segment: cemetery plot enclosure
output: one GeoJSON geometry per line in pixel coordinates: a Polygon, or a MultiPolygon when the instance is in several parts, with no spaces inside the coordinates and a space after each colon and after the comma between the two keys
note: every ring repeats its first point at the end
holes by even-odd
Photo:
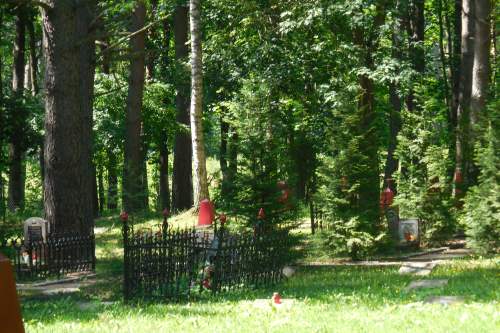
{"type": "Polygon", "coordinates": [[[40,278],[44,278],[52,276],[61,276],[68,273],[91,271],[95,271],[95,238],[93,234],[89,235],[67,234],[50,234],[44,239],[26,239],[22,237],[11,238],[0,242],[0,251],[10,258],[18,280],[23,280],[40,278]]]}
{"type": "Polygon", "coordinates": [[[263,230],[252,233],[232,234],[223,226],[213,232],[190,230],[168,230],[165,224],[154,233],[151,229],[134,232],[133,227],[125,221],[123,227],[124,247],[124,296],[126,300],[141,299],[171,300],[175,301],[188,299],[193,293],[206,291],[214,294],[220,292],[238,288],[263,286],[272,284],[281,280],[283,267],[287,263],[290,244],[288,229],[263,230]]]}

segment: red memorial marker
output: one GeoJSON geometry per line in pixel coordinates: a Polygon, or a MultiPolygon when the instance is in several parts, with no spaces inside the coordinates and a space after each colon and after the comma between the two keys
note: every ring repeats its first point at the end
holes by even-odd
{"type": "Polygon", "coordinates": [[[279,304],[283,303],[281,301],[281,297],[279,293],[278,292],[274,292],[272,298],[273,303],[275,304],[279,304]]]}
{"type": "Polygon", "coordinates": [[[261,220],[265,219],[266,216],[265,215],[264,209],[262,208],[261,207],[258,213],[258,216],[257,216],[259,220],[261,220]]]}
{"type": "Polygon", "coordinates": [[[390,188],[388,185],[387,188],[382,191],[380,201],[380,206],[382,210],[387,208],[393,204],[394,197],[394,193],[390,188]]]}
{"type": "Polygon", "coordinates": [[[0,253],[0,321],[1,325],[0,332],[17,333],[25,333],[20,310],[20,307],[17,296],[15,282],[10,261],[0,253]]]}
{"type": "Polygon", "coordinates": [[[222,226],[225,225],[225,224],[227,220],[227,218],[225,214],[220,214],[219,216],[219,220],[222,226]]]}
{"type": "Polygon", "coordinates": [[[123,222],[129,221],[128,220],[129,217],[127,212],[123,211],[120,215],[120,218],[122,221],[123,222]]]}
{"type": "Polygon", "coordinates": [[[198,225],[199,226],[211,226],[215,217],[215,214],[213,204],[208,200],[206,199],[200,202],[199,210],[198,225]]]}

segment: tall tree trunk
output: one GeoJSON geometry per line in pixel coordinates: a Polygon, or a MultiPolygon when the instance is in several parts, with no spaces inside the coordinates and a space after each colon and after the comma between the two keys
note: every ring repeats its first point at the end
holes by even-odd
{"type": "Polygon", "coordinates": [[[149,207],[149,190],[148,177],[147,160],[148,146],[147,144],[143,144],[143,148],[142,152],[143,154],[142,167],[142,171],[141,175],[142,179],[142,184],[141,182],[142,187],[143,199],[143,209],[148,211],[149,207]]]}
{"type": "Polygon", "coordinates": [[[111,61],[109,52],[108,48],[109,46],[109,42],[107,38],[105,38],[105,39],[101,41],[100,47],[102,59],[102,72],[105,74],[110,74],[111,68],[111,61]]]}
{"type": "MultiPolygon", "coordinates": [[[[461,15],[462,9],[462,0],[455,0],[454,6],[453,29],[453,37],[452,39],[453,43],[451,55],[451,60],[452,92],[451,108],[452,108],[452,123],[454,130],[457,125],[457,112],[459,101],[460,90],[461,52],[461,45],[462,23],[461,15]]],[[[453,151],[454,149],[457,147],[453,147],[453,151]]]]}
{"type": "Polygon", "coordinates": [[[105,204],[105,199],[104,180],[102,167],[99,167],[98,172],[98,187],[99,207],[99,213],[102,214],[104,210],[105,204]]]}
{"type": "MultiPolygon", "coordinates": [[[[176,134],[174,144],[173,180],[172,191],[172,202],[173,210],[176,211],[187,209],[191,207],[193,203],[192,164],[192,156],[191,137],[188,132],[181,130],[176,134]]],[[[175,7],[174,18],[175,56],[178,62],[178,66],[183,70],[182,62],[185,61],[188,54],[187,40],[188,32],[188,8],[184,5],[179,5],[175,7]]],[[[177,122],[185,126],[189,126],[189,99],[187,82],[178,82],[176,99],[177,117],[177,122]]]]}
{"type": "Polygon", "coordinates": [[[167,146],[167,140],[165,139],[160,146],[160,154],[159,177],[159,185],[160,203],[160,207],[157,207],[161,210],[165,209],[170,209],[170,196],[168,174],[169,176],[169,164],[168,166],[169,160],[168,161],[169,152],[167,146]]]}
{"type": "Polygon", "coordinates": [[[27,26],[29,37],[30,56],[29,54],[30,74],[29,72],[31,84],[30,89],[33,96],[37,95],[39,90],[38,85],[38,59],[36,53],[36,38],[34,26],[34,23],[36,19],[36,12],[32,11],[30,14],[30,17],[27,22],[27,26]]]}
{"type": "Polygon", "coordinates": [[[107,205],[108,210],[114,210],[118,208],[117,202],[118,196],[117,198],[118,192],[118,180],[116,166],[116,158],[114,153],[112,150],[108,150],[107,155],[108,159],[107,164],[107,177],[108,189],[107,198],[108,196],[107,205]]]}
{"type": "Polygon", "coordinates": [[[92,109],[94,70],[95,36],[91,23],[95,14],[95,1],[67,1],[49,0],[45,2],[49,8],[42,8],[42,18],[44,35],[45,81],[46,96],[45,101],[46,114],[45,119],[45,185],[44,202],[46,219],[51,223],[53,232],[77,232],[87,234],[92,233],[93,223],[92,214],[91,149],[92,109]]]}
{"type": "Polygon", "coordinates": [[[25,72],[25,29],[27,18],[26,7],[21,5],[17,7],[15,20],[16,32],[14,43],[12,89],[14,97],[17,101],[15,110],[12,110],[12,126],[11,135],[9,139],[9,174],[8,197],[8,206],[11,212],[24,207],[24,169],[25,167],[23,162],[25,150],[24,145],[24,132],[26,124],[26,111],[21,105],[21,100],[23,96],[25,72]]]}
{"type": "Polygon", "coordinates": [[[237,164],[238,150],[238,133],[234,127],[230,127],[229,130],[230,134],[229,137],[228,168],[228,172],[227,176],[228,184],[232,184],[233,181],[237,173],[237,168],[238,162],[237,164]]]}
{"type": "Polygon", "coordinates": [[[191,43],[191,97],[190,116],[194,173],[194,206],[197,207],[202,200],[209,198],[204,141],[202,116],[203,108],[203,75],[201,35],[201,7],[200,0],[190,0],[190,21],[191,43]]]}
{"type": "MultiPolygon", "coordinates": [[[[140,211],[144,209],[144,189],[143,166],[144,160],[141,132],[142,118],[141,114],[145,75],[145,37],[146,33],[144,31],[134,35],[130,40],[131,55],[129,85],[126,113],[126,127],[124,165],[123,190],[123,206],[126,211],[132,213],[140,211]]],[[[144,1],[139,1],[136,5],[132,17],[131,32],[136,32],[144,27],[146,10],[144,1]]]]}
{"type": "MultiPolygon", "coordinates": [[[[392,190],[396,193],[396,186],[394,181],[387,181],[392,178],[394,173],[398,167],[398,161],[395,156],[395,152],[398,142],[397,137],[401,128],[401,116],[402,102],[398,92],[398,87],[396,83],[391,83],[389,86],[389,97],[391,108],[389,118],[389,140],[387,150],[387,155],[384,173],[384,186],[392,186],[392,190]]],[[[401,39],[400,32],[402,27],[401,10],[401,6],[400,1],[396,1],[396,7],[397,17],[395,18],[392,36],[392,58],[396,60],[397,64],[401,62],[403,57],[402,51],[403,43],[401,39]]]]}
{"type": "Polygon", "coordinates": [[[472,71],[474,59],[474,0],[463,0],[462,3],[461,59],[459,89],[459,98],[457,110],[456,144],[455,157],[455,181],[454,196],[460,198],[464,193],[468,186],[468,176],[471,159],[471,146],[469,141],[470,119],[470,103],[472,83],[472,71]]]}
{"type": "Polygon", "coordinates": [[[96,167],[94,163],[92,163],[92,191],[93,211],[93,217],[95,218],[99,217],[99,200],[98,185],[98,181],[97,176],[96,167]]]}
{"type": "MultiPolygon", "coordinates": [[[[148,29],[148,33],[146,43],[146,77],[148,81],[153,80],[155,73],[155,62],[157,55],[156,49],[154,43],[157,38],[158,33],[157,32],[157,26],[158,25],[154,24],[148,29]]],[[[158,0],[150,0],[151,7],[151,11],[150,15],[152,20],[156,20],[158,16],[158,0]]]]}
{"type": "MultiPolygon", "coordinates": [[[[450,108],[450,101],[448,81],[448,76],[447,61],[445,53],[444,41],[445,37],[444,33],[445,31],[443,16],[442,0],[437,0],[436,9],[438,17],[439,33],[439,44],[440,56],[442,71],[443,80],[444,96],[446,105],[450,108]]],[[[451,111],[448,114],[448,121],[451,125],[451,111]]]]}
{"type": "Polygon", "coordinates": [[[168,79],[167,74],[168,76],[168,70],[170,59],[170,54],[169,56],[170,51],[171,33],[171,20],[170,18],[166,18],[162,20],[163,31],[162,48],[162,54],[163,54],[161,66],[161,74],[163,78],[163,80],[167,81],[168,79]]]}
{"type": "MultiPolygon", "coordinates": [[[[491,5],[490,0],[475,0],[475,21],[474,56],[472,76],[471,101],[470,108],[470,120],[471,128],[469,140],[472,143],[471,148],[472,152],[475,143],[480,135],[479,129],[484,117],[484,111],[486,104],[486,99],[488,94],[489,76],[489,70],[490,36],[490,23],[491,5]]],[[[470,164],[469,181],[470,184],[476,184],[479,174],[479,169],[472,156],[470,164]]]]}
{"type": "MultiPolygon", "coordinates": [[[[169,183],[169,159],[168,138],[168,133],[165,130],[160,137],[159,148],[159,158],[160,156],[159,165],[159,205],[158,209],[161,211],[165,209],[171,210],[171,201],[169,183]]],[[[168,70],[170,58],[169,54],[171,35],[171,24],[168,18],[162,20],[163,35],[162,42],[162,58],[160,70],[160,74],[164,81],[167,81],[168,70]]],[[[170,103],[166,99],[165,104],[170,103]]]]}
{"type": "Polygon", "coordinates": [[[401,100],[399,96],[398,91],[396,84],[391,83],[389,87],[389,96],[391,107],[389,119],[389,137],[388,148],[385,166],[384,175],[384,186],[392,186],[391,190],[396,191],[396,187],[395,182],[387,181],[393,178],[394,173],[398,167],[398,160],[395,155],[395,151],[398,144],[397,137],[401,128],[401,114],[400,116],[402,105],[401,100]]]}
{"type": "Polygon", "coordinates": [[[229,124],[224,120],[223,114],[220,118],[220,147],[219,156],[220,166],[222,177],[221,192],[224,196],[228,194],[228,163],[227,159],[228,151],[229,124]]]}
{"type": "Polygon", "coordinates": [[[43,138],[40,139],[42,139],[40,143],[39,144],[39,152],[38,152],[40,171],[40,176],[42,188],[42,196],[41,201],[43,207],[44,198],[44,196],[45,190],[44,192],[45,182],[45,166],[44,149],[44,145],[43,138]]]}
{"type": "MultiPolygon", "coordinates": [[[[471,123],[473,126],[478,124],[484,110],[486,103],[486,99],[488,91],[489,75],[489,58],[491,41],[490,36],[490,24],[491,4],[490,0],[475,0],[475,28],[474,51],[474,56],[472,76],[471,105],[471,123]]],[[[474,134],[472,139],[475,139],[474,134]]]]}

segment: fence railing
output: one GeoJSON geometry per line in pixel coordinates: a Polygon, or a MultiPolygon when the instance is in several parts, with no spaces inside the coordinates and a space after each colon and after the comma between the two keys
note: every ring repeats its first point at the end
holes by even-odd
{"type": "Polygon", "coordinates": [[[7,256],[11,261],[18,280],[22,280],[42,278],[53,276],[60,276],[70,273],[95,270],[95,240],[94,235],[60,234],[51,234],[44,240],[26,241],[21,237],[11,238],[0,242],[0,252],[7,256]]]}
{"type": "Polygon", "coordinates": [[[213,231],[197,231],[196,229],[170,230],[167,222],[155,229],[144,229],[135,231],[133,225],[126,219],[123,223],[124,257],[124,296],[125,300],[138,299],[180,300],[189,298],[194,292],[208,291],[214,293],[245,287],[257,287],[277,283],[282,277],[282,270],[287,261],[288,246],[288,229],[276,229],[271,230],[257,229],[253,232],[236,234],[231,233],[223,226],[213,231]]]}

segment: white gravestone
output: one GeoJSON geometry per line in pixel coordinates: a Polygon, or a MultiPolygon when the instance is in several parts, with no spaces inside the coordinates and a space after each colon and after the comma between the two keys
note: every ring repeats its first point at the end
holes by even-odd
{"type": "Polygon", "coordinates": [[[41,240],[45,241],[50,231],[50,227],[49,222],[39,217],[32,217],[27,219],[24,223],[24,234],[25,242],[27,243],[31,241],[41,241],[41,240]]]}

